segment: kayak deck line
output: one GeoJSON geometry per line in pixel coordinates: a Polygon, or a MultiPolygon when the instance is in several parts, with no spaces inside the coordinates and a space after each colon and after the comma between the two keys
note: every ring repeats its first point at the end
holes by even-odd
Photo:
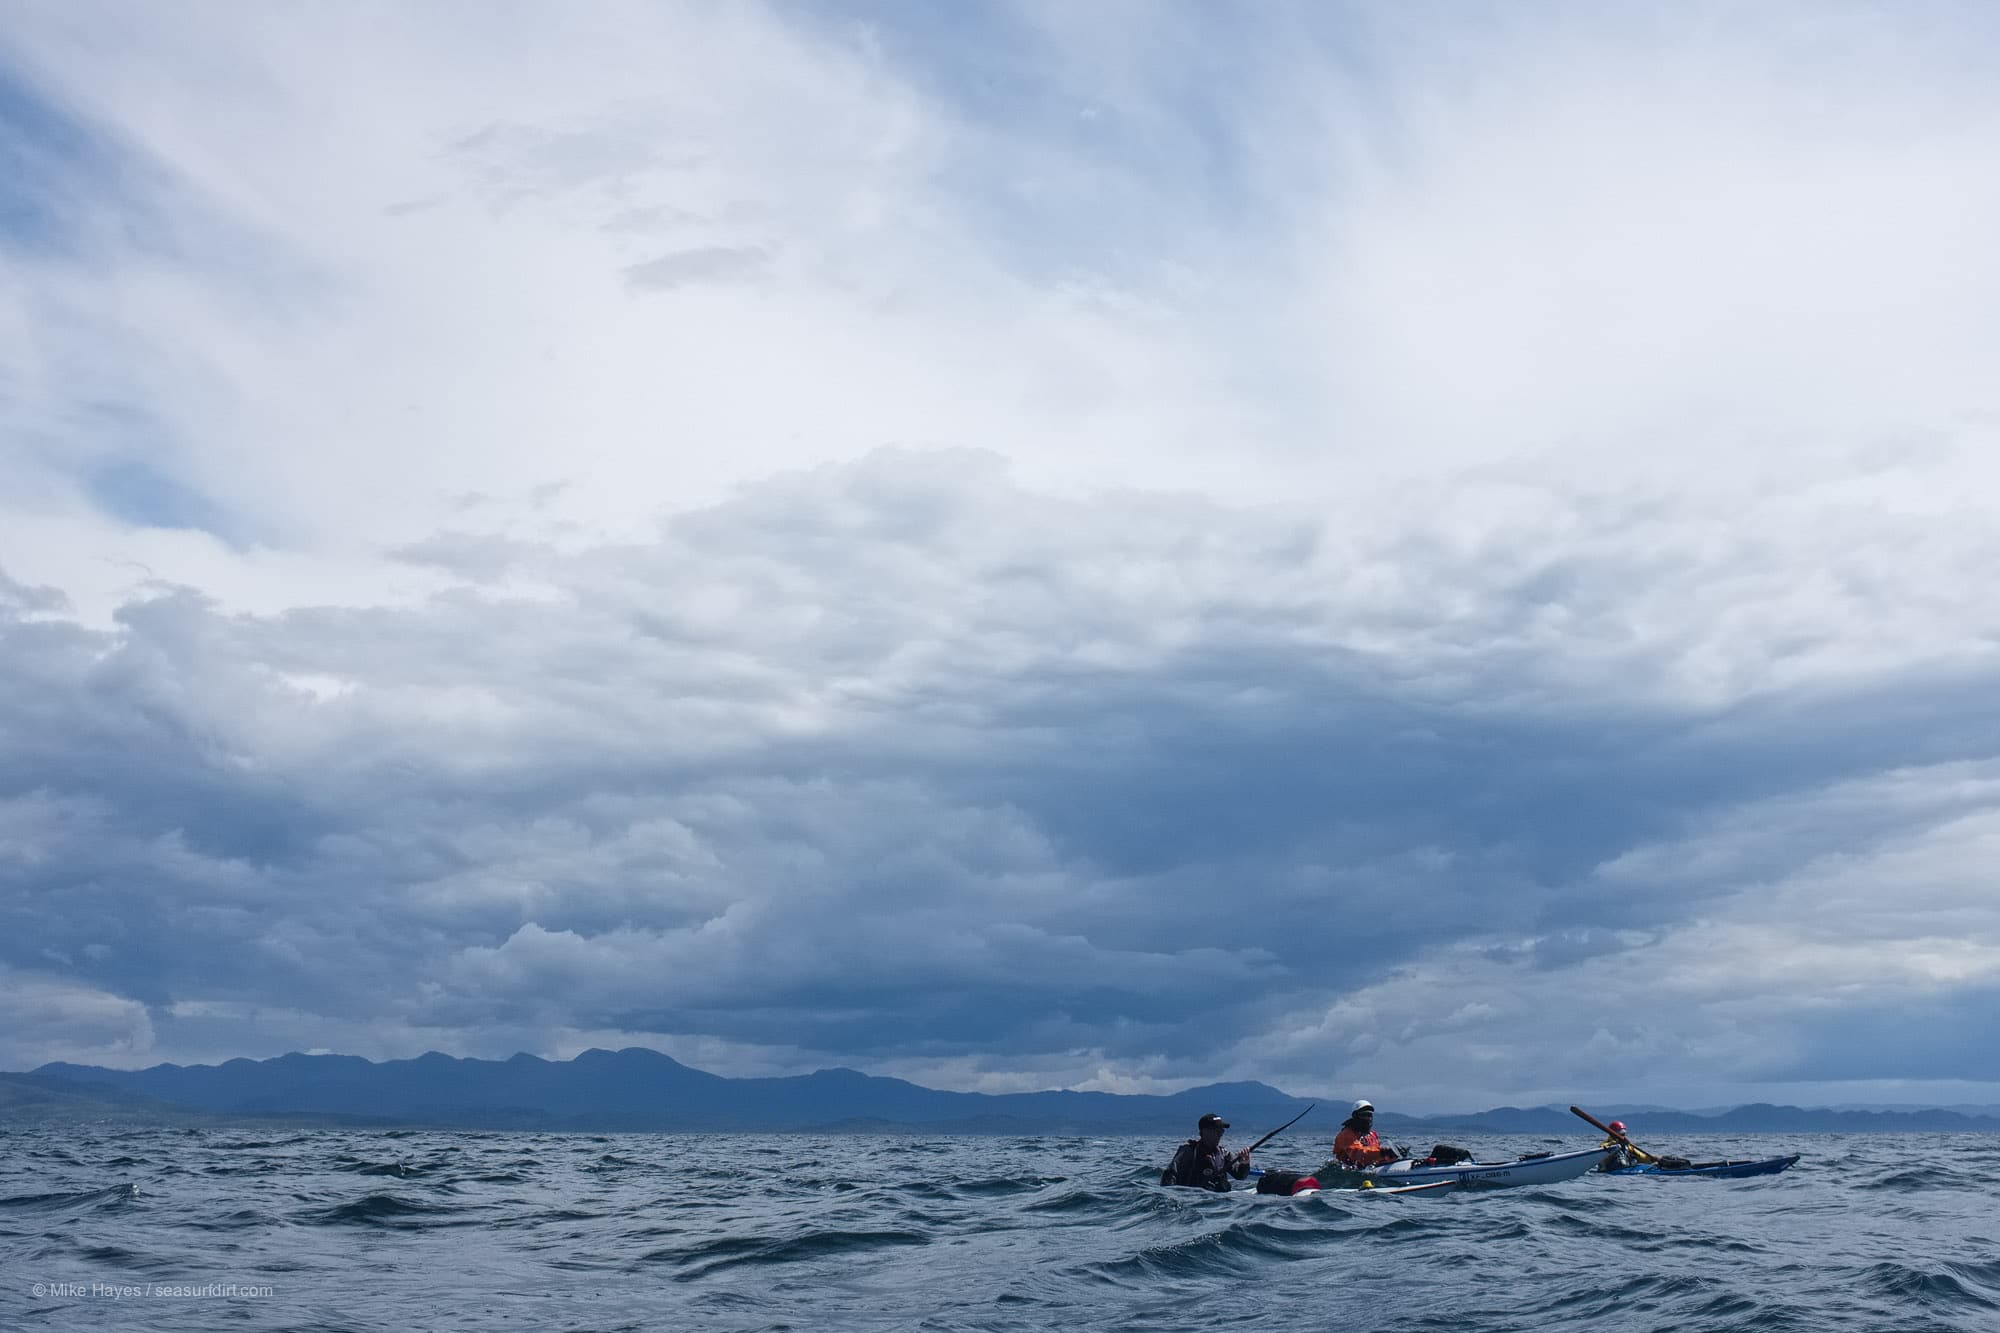
{"type": "MultiPolygon", "coordinates": [[[[1329,1163],[1310,1174],[1320,1180],[1322,1190],[1380,1190],[1432,1184],[1445,1184],[1476,1188],[1490,1188],[1558,1183],[1590,1173],[1605,1162],[1610,1154],[1600,1147],[1564,1153],[1536,1153],[1501,1162],[1466,1161],[1447,1165],[1425,1165],[1420,1160],[1405,1159],[1375,1167],[1355,1169],[1329,1163]]],[[[1262,1170],[1252,1170],[1251,1176],[1262,1176],[1262,1170]]]]}
{"type": "Polygon", "coordinates": [[[1493,1188],[1557,1183],[1582,1176],[1597,1168],[1610,1155],[1599,1147],[1564,1153],[1530,1154],[1509,1161],[1495,1162],[1468,1161],[1449,1165],[1427,1165],[1407,1159],[1377,1167],[1357,1170],[1330,1165],[1319,1174],[1323,1182],[1332,1180],[1382,1185],[1399,1185],[1441,1180],[1472,1187],[1493,1188]]]}

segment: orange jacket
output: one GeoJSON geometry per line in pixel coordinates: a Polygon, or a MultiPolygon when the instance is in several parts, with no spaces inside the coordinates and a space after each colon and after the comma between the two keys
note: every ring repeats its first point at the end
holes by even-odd
{"type": "Polygon", "coordinates": [[[1375,1131],[1371,1130],[1365,1135],[1355,1133],[1352,1129],[1343,1127],[1334,1138],[1332,1151],[1334,1158],[1344,1165],[1353,1168],[1372,1166],[1396,1158],[1395,1152],[1382,1146],[1375,1131]]]}

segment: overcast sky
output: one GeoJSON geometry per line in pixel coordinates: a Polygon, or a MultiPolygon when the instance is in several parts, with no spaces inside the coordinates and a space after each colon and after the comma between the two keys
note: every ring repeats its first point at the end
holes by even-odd
{"type": "Polygon", "coordinates": [[[1681,1104],[2000,1101],[2000,954],[2000,22],[1984,4],[1536,5],[110,4],[0,0],[0,1069],[62,1059],[127,1067],[323,1049],[380,1058],[644,1045],[726,1075],[847,1066],[955,1089],[1160,1091],[1238,1077],[1416,1111],[1608,1098],[1681,1104]]]}

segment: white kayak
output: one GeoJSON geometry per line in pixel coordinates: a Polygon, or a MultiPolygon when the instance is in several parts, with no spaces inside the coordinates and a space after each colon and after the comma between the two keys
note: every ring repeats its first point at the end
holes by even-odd
{"type": "Polygon", "coordinates": [[[1382,1188],[1434,1183],[1476,1187],[1496,1187],[1550,1184],[1582,1176],[1597,1167],[1609,1154],[1601,1147],[1567,1153],[1530,1155],[1506,1162],[1467,1161],[1451,1165],[1426,1165],[1419,1159],[1404,1159],[1363,1170],[1350,1170],[1331,1166],[1315,1173],[1324,1188],[1351,1186],[1382,1188]]]}

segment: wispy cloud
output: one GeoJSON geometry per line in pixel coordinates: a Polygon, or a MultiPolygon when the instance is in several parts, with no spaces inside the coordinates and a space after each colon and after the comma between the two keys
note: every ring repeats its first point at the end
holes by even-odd
{"type": "Polygon", "coordinates": [[[695,283],[738,280],[756,275],[766,267],[769,257],[764,250],[754,247],[709,246],[673,252],[627,267],[624,271],[628,284],[639,290],[667,290],[695,283]]]}

